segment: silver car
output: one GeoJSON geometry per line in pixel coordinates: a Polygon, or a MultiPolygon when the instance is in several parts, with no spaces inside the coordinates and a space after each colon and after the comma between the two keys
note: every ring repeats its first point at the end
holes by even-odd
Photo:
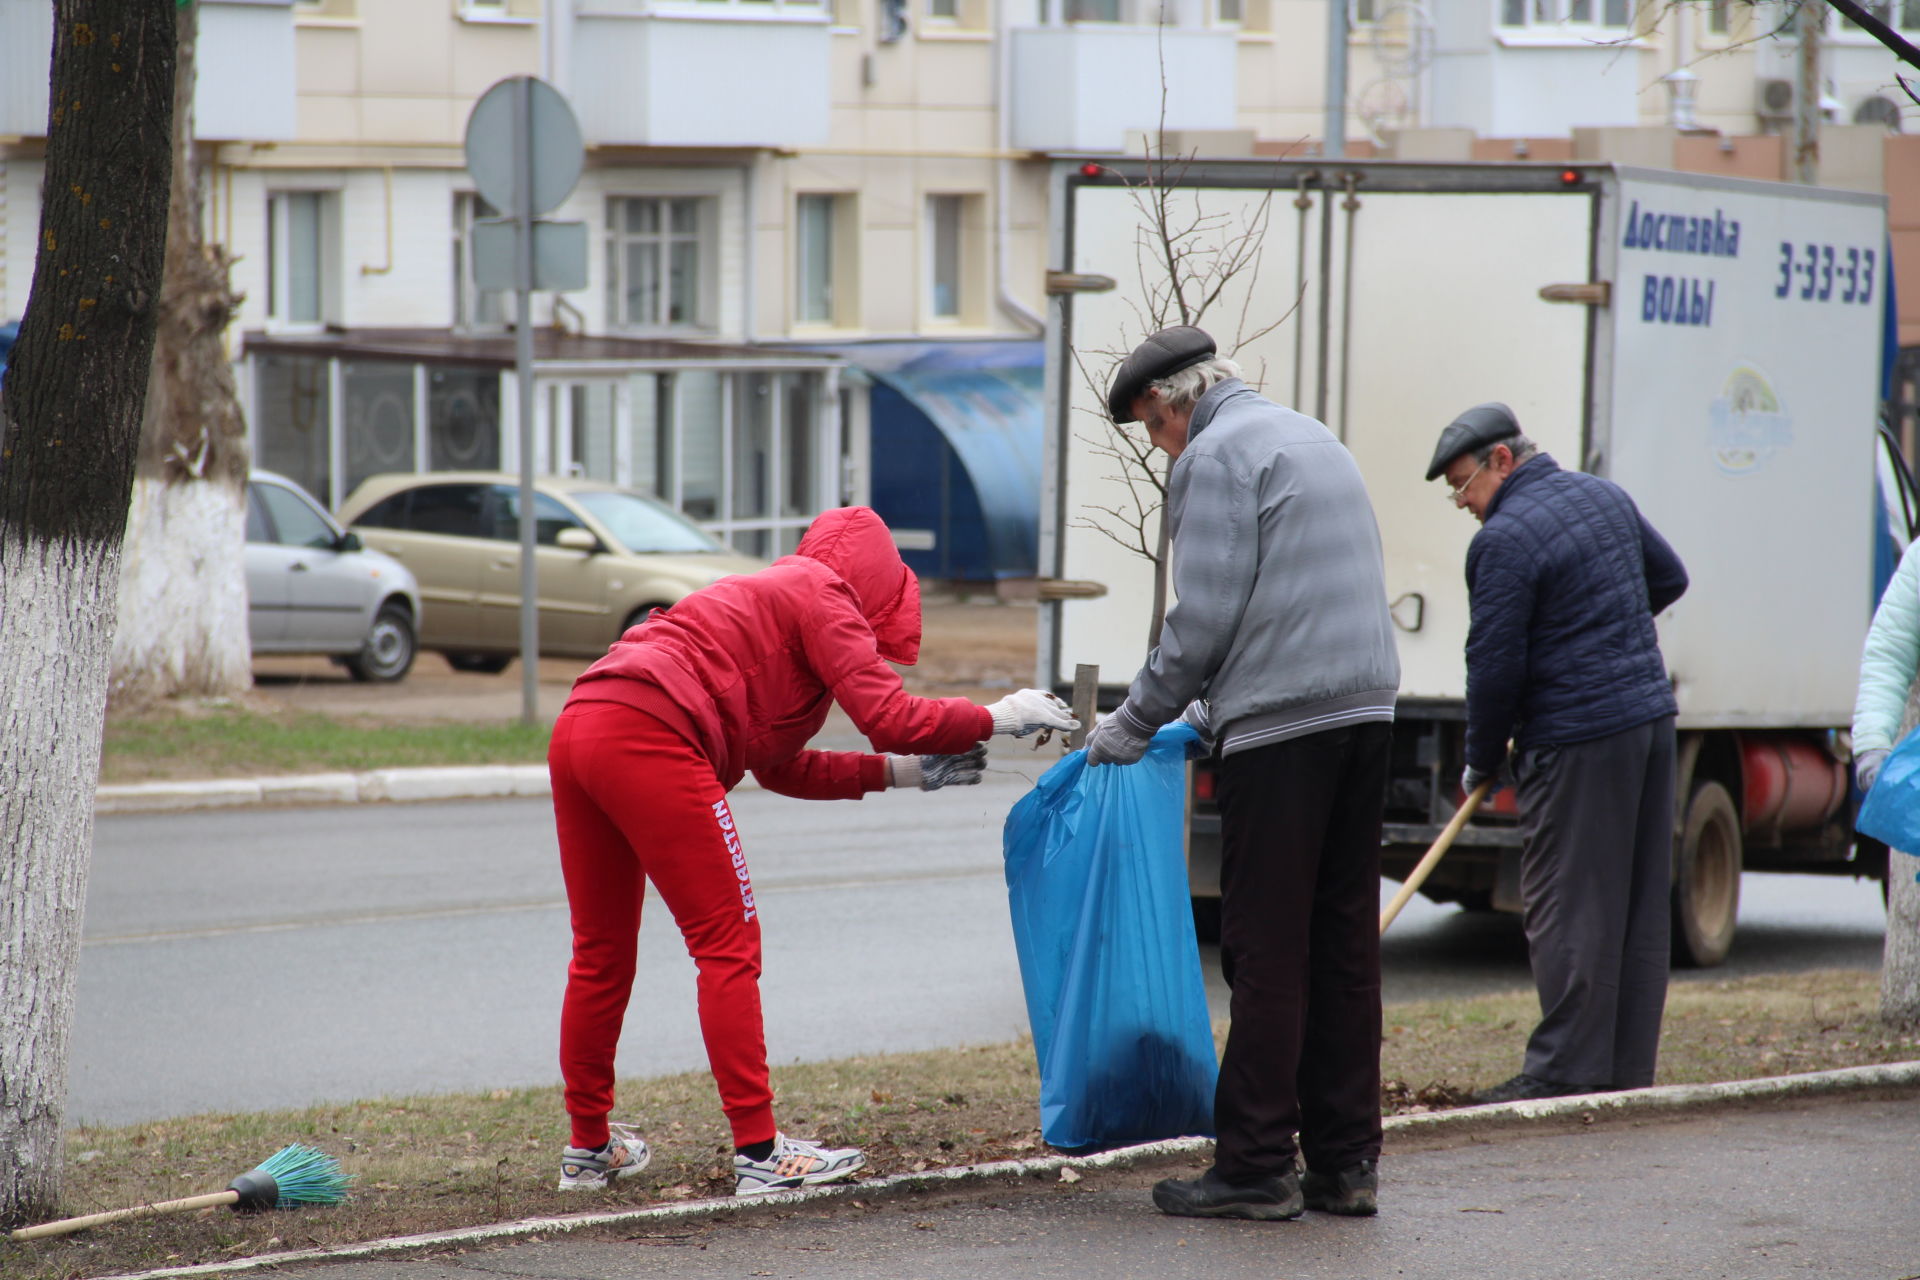
{"type": "Polygon", "coordinates": [[[251,647],[254,654],[328,654],[358,681],[393,682],[407,675],[417,652],[420,601],[416,580],[406,567],[379,551],[364,549],[357,534],[345,531],[296,482],[271,472],[253,471],[248,486],[246,566],[251,647]]]}

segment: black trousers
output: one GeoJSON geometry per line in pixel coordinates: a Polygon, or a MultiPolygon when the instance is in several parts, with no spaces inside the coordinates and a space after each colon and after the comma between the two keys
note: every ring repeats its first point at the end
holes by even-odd
{"type": "Polygon", "coordinates": [[[1539,1079],[1599,1087],[1637,1088],[1653,1084],[1668,978],[1676,723],[1670,716],[1596,740],[1527,750],[1515,761],[1524,844],[1521,887],[1530,959],[1543,1016],[1527,1045],[1524,1070],[1539,1079]]]}
{"type": "Polygon", "coordinates": [[[1224,975],[1231,990],[1231,1020],[1215,1102],[1217,1172],[1229,1181],[1246,1181],[1288,1170],[1298,1148],[1311,1169],[1331,1173],[1378,1156],[1381,1143],[1380,1093],[1379,852],[1392,726],[1371,722],[1301,737],[1221,758],[1217,775],[1222,822],[1221,950],[1224,975]]]}

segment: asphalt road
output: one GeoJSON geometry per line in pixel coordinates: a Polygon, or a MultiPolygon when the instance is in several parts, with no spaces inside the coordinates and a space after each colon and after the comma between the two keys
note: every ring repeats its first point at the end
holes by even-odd
{"type": "Polygon", "coordinates": [[[1911,1187],[1920,1170],[1920,1112],[1911,1097],[1725,1111],[1654,1124],[1607,1123],[1423,1150],[1389,1144],[1382,1161],[1381,1214],[1368,1220],[1309,1214],[1291,1223],[1258,1223],[1168,1218],[1152,1210],[1146,1189],[1154,1179],[1199,1167],[1091,1172],[1077,1183],[1023,1181],[955,1193],[856,1198],[719,1220],[655,1220],[457,1254],[294,1265],[279,1272],[338,1280],[472,1280],[540,1275],[609,1280],[659,1276],[696,1280],[753,1276],[847,1280],[1072,1280],[1090,1275],[1122,1280],[1332,1280],[1395,1276],[1492,1280],[1789,1280],[1793,1278],[1911,1280],[1920,1275],[1920,1239],[1911,1187]]]}
{"type": "MultiPolygon", "coordinates": [[[[569,944],[549,806],[543,800],[123,816],[99,820],[80,974],[69,1121],[123,1123],[210,1110],[252,1110],[362,1097],[548,1083],[557,1078],[554,1041],[569,944]]],[[[1007,755],[984,786],[931,793],[886,793],[858,802],[809,804],[750,790],[734,796],[765,924],[767,1037],[774,1062],[999,1041],[1024,1033],[1026,1020],[1001,879],[1000,824],[1036,765],[1007,755]]],[[[1749,875],[1733,961],[1708,976],[1878,964],[1882,929],[1877,886],[1843,880],[1749,875]]],[[[1468,915],[1415,899],[1391,931],[1384,947],[1388,1001],[1527,987],[1524,943],[1513,917],[1468,915]]],[[[651,1075],[704,1067],[693,1003],[693,967],[657,900],[641,937],[641,974],[618,1055],[622,1074],[651,1075]]],[[[1205,964],[1217,1012],[1225,1006],[1213,956],[1205,964]]]]}

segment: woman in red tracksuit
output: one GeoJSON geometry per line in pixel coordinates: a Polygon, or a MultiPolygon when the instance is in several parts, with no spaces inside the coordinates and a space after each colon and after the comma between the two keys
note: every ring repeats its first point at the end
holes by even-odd
{"type": "Polygon", "coordinates": [[[817,517],[794,554],[757,573],[722,579],[633,628],[578,679],[551,737],[549,760],[561,858],[575,940],[561,1019],[560,1056],[573,1135],[562,1157],[561,1189],[601,1186],[646,1167],[648,1146],[624,1126],[611,1126],[615,1051],[634,977],[644,881],[651,880],[681,930],[696,965],[702,1035],[736,1147],[736,1195],[844,1179],[866,1162],[858,1150],[831,1150],[779,1134],[773,1115],[761,1014],[759,910],[726,794],[749,769],[767,790],[807,799],[853,798],[892,786],[938,787],[979,781],[987,736],[1078,727],[1062,701],[1038,690],[1021,690],[992,705],[909,696],[888,663],[914,663],[922,625],[917,580],[898,555],[886,525],[868,508],[843,508],[817,517]],[[835,701],[879,750],[902,756],[806,750],[835,701]]]}

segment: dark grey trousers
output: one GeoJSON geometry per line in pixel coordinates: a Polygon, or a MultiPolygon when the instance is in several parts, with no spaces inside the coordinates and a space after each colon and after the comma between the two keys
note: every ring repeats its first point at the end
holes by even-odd
{"type": "Polygon", "coordinates": [[[1524,1071],[1537,1078],[1571,1084],[1633,1089],[1653,1083],[1669,970],[1670,884],[1676,727],[1670,716],[1596,740],[1527,750],[1515,761],[1524,848],[1521,865],[1525,928],[1542,1017],[1527,1046],[1524,1071]]]}

